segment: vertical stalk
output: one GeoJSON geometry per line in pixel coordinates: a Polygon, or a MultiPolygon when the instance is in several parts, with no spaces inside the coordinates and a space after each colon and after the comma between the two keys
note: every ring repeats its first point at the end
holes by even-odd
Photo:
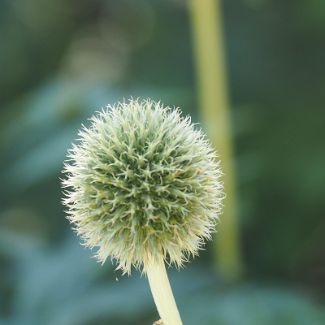
{"type": "Polygon", "coordinates": [[[233,163],[233,150],[231,140],[231,135],[229,109],[227,94],[226,78],[222,34],[222,27],[219,0],[190,0],[190,11],[193,39],[194,54],[198,83],[198,89],[202,121],[213,144],[216,148],[220,156],[224,173],[224,186],[226,195],[224,212],[221,221],[221,226],[222,230],[216,235],[215,246],[215,258],[218,262],[216,266],[219,273],[225,280],[230,281],[240,276],[242,266],[239,245],[239,234],[238,225],[236,217],[236,196],[234,170],[233,163]]]}
{"type": "Polygon", "coordinates": [[[146,266],[146,271],[148,278],[152,294],[157,308],[160,316],[162,320],[162,325],[182,325],[182,323],[178,310],[171,288],[168,278],[164,262],[162,258],[158,261],[154,260],[149,261],[146,266]]]}

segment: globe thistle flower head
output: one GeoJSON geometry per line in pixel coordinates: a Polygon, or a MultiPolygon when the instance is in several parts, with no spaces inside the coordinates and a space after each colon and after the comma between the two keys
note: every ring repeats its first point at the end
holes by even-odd
{"type": "Polygon", "coordinates": [[[197,254],[206,239],[210,239],[211,233],[214,229],[221,209],[222,193],[221,173],[215,154],[201,130],[195,129],[189,117],[182,117],[179,109],[164,107],[161,103],[150,100],[131,100],[108,107],[91,118],[90,128],[83,127],[79,134],[79,142],[70,149],[64,170],[66,177],[62,185],[66,189],[64,203],[67,207],[68,218],[87,246],[97,248],[96,256],[102,263],[109,257],[117,261],[118,267],[129,274],[132,265],[138,268],[144,267],[149,259],[157,259],[163,255],[164,260],[179,267],[189,256],[197,254]]]}

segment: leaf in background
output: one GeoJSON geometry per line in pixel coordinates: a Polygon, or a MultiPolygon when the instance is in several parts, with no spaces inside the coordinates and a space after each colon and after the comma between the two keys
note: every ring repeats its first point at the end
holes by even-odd
{"type": "Polygon", "coordinates": [[[221,290],[214,292],[206,292],[199,296],[193,297],[193,296],[181,301],[180,307],[184,306],[184,312],[183,316],[184,324],[193,325],[209,325],[213,324],[224,325],[293,325],[321,325],[325,323],[325,313],[322,308],[314,303],[307,296],[289,290],[283,289],[260,287],[253,285],[248,285],[227,291],[221,290]]]}

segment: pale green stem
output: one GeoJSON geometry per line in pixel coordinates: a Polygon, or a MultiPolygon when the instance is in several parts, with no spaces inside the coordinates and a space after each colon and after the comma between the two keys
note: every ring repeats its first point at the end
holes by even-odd
{"type": "Polygon", "coordinates": [[[233,151],[231,139],[229,108],[227,92],[225,66],[222,35],[222,26],[219,0],[190,0],[190,11],[193,39],[194,55],[197,74],[201,116],[204,125],[207,129],[208,136],[217,150],[222,163],[221,165],[224,173],[224,186],[226,197],[224,204],[225,206],[215,243],[215,248],[217,265],[216,266],[219,273],[225,280],[230,281],[240,276],[242,269],[241,257],[239,245],[239,232],[237,219],[235,182],[233,162],[233,151]]]}
{"type": "Polygon", "coordinates": [[[147,263],[146,267],[146,271],[148,278],[152,294],[157,308],[160,316],[162,320],[163,325],[182,325],[182,323],[178,310],[171,288],[168,278],[164,262],[162,258],[159,260],[152,260],[147,263]]]}

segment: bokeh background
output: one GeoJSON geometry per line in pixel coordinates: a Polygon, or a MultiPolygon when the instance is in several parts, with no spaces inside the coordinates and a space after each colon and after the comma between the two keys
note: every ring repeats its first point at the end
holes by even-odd
{"type": "MultiPolygon", "coordinates": [[[[66,152],[77,135],[78,128],[97,110],[124,98],[135,97],[159,99],[165,104],[179,106],[198,123],[201,119],[190,1],[180,0],[46,0],[1,0],[0,5],[0,290],[0,324],[25,325],[151,324],[158,316],[145,278],[134,272],[132,277],[122,276],[109,261],[103,267],[94,261],[89,250],[81,246],[66,220],[61,203],[60,177],[66,152]]],[[[324,298],[325,290],[325,169],[325,2],[321,0],[272,1],[268,0],[223,0],[220,6],[224,39],[225,66],[230,104],[227,108],[232,132],[228,135],[232,146],[236,196],[237,257],[241,260],[240,270],[233,270],[237,276],[228,279],[217,256],[228,248],[210,242],[201,255],[179,272],[170,268],[169,273],[184,324],[203,325],[325,324],[324,298]]]]}

